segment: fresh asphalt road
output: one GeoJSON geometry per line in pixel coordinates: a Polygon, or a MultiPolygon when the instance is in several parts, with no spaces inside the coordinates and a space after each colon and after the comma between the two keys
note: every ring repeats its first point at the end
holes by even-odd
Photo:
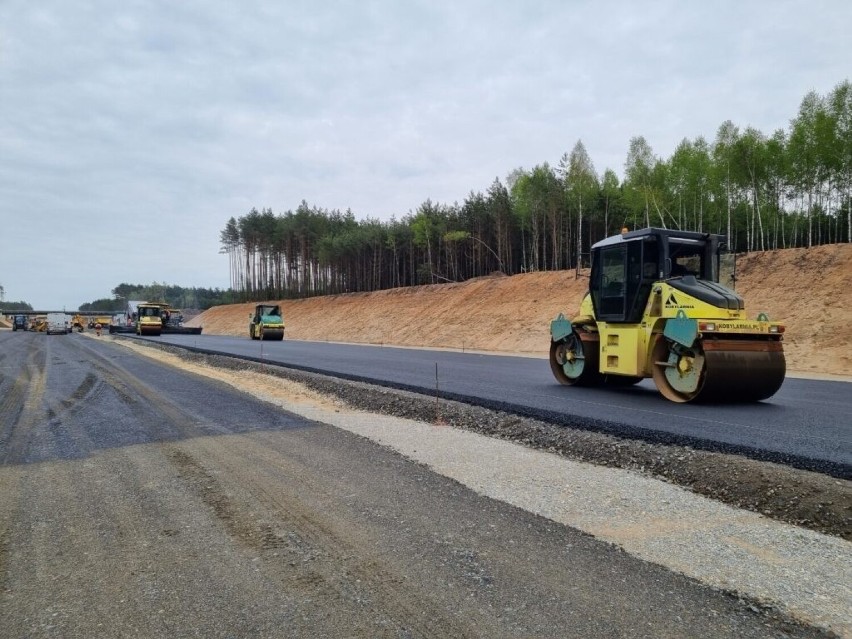
{"type": "Polygon", "coordinates": [[[788,464],[848,478],[852,475],[852,383],[787,378],[778,393],[768,400],[749,404],[718,405],[676,404],[661,398],[650,379],[630,388],[573,388],[559,385],[552,376],[547,359],[304,341],[262,342],[240,337],[208,335],[166,335],[150,340],[256,359],[275,364],[433,394],[437,384],[442,396],[527,415],[562,424],[666,443],[678,443],[788,464]]]}

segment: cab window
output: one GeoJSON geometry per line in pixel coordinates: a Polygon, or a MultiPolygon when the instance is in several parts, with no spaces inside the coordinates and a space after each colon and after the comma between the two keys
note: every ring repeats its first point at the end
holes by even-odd
{"type": "Polygon", "coordinates": [[[624,311],[626,276],[625,272],[626,258],[626,246],[622,245],[603,249],[600,256],[599,283],[600,296],[599,313],[602,319],[609,317],[619,319],[623,317],[624,311]]]}

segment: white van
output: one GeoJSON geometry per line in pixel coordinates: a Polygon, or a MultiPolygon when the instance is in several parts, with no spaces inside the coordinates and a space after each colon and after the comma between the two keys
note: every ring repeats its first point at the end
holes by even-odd
{"type": "Polygon", "coordinates": [[[68,319],[66,313],[47,313],[47,334],[67,334],[69,331],[68,319]]]}

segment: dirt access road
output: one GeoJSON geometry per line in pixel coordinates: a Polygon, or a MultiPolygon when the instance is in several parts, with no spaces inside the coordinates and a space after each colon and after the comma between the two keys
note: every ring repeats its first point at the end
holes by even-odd
{"type": "Polygon", "coordinates": [[[166,366],[108,342],[78,335],[50,336],[0,332],[0,610],[4,637],[507,637],[511,636],[644,637],[814,637],[823,635],[622,552],[577,531],[475,493],[387,449],[345,431],[298,417],[218,383],[166,366]]]}

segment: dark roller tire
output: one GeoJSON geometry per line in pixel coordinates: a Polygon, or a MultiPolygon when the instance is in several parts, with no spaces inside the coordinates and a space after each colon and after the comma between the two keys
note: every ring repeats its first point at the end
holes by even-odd
{"type": "Polygon", "coordinates": [[[599,356],[598,341],[590,339],[583,340],[579,332],[575,331],[564,340],[551,343],[549,362],[554,376],[560,384],[571,386],[587,386],[596,385],[602,383],[602,377],[599,371],[599,356]],[[573,370],[566,370],[565,364],[569,360],[574,362],[573,370]]]}

